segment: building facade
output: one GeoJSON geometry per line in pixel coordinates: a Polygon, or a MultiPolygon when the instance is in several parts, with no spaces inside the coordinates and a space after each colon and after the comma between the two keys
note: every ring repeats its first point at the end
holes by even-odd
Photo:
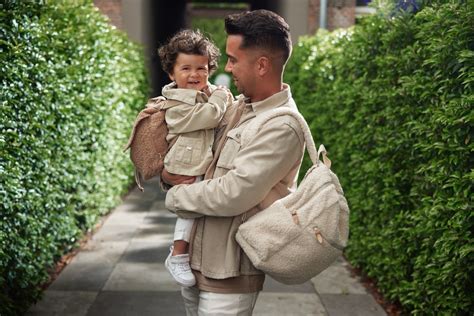
{"type": "Polygon", "coordinates": [[[368,0],[268,0],[236,1],[232,0],[224,1],[196,1],[176,0],[172,1],[160,0],[94,0],[94,3],[99,10],[110,19],[111,24],[126,32],[131,40],[143,45],[144,47],[151,79],[152,95],[159,94],[163,85],[168,81],[167,76],[162,72],[156,51],[158,46],[164,42],[181,28],[188,27],[193,16],[212,15],[219,15],[223,17],[228,14],[241,10],[268,9],[273,11],[284,17],[290,26],[293,43],[297,43],[299,36],[313,34],[321,27],[331,30],[350,27],[355,24],[358,11],[362,6],[366,6],[368,0]],[[202,10],[203,3],[211,4],[210,9],[202,10]],[[198,2],[201,6],[193,6],[198,2]],[[225,9],[226,4],[230,7],[225,9]]]}

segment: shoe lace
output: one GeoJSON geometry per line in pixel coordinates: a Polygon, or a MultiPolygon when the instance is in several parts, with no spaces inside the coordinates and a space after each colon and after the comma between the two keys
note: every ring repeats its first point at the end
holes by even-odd
{"type": "Polygon", "coordinates": [[[191,272],[189,265],[190,264],[184,263],[178,263],[174,265],[174,269],[176,273],[182,274],[186,273],[191,272]]]}

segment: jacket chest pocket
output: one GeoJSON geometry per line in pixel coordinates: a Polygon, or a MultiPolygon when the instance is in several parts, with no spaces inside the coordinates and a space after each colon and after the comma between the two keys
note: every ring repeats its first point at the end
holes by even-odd
{"type": "Polygon", "coordinates": [[[241,147],[241,130],[230,130],[227,135],[227,139],[223,147],[216,165],[217,168],[225,169],[226,171],[230,170],[234,168],[234,161],[241,147]]]}
{"type": "Polygon", "coordinates": [[[170,156],[170,158],[185,164],[191,164],[195,163],[199,161],[202,154],[202,143],[203,143],[201,139],[197,139],[179,138],[175,145],[170,149],[171,155],[167,155],[167,157],[170,156]]]}

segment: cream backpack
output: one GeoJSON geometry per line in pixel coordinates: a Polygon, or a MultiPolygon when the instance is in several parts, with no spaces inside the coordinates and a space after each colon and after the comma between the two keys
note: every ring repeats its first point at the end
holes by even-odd
{"type": "Polygon", "coordinates": [[[286,107],[270,110],[256,118],[249,126],[242,135],[242,144],[246,144],[258,131],[261,126],[273,118],[284,115],[290,115],[297,119],[300,124],[305,137],[306,147],[313,164],[298,187],[296,191],[283,198],[276,201],[268,207],[250,218],[240,226],[236,235],[236,240],[257,269],[261,270],[276,280],[286,284],[297,284],[304,283],[324,270],[340,256],[347,243],[349,228],[349,208],[337,176],[330,169],[331,162],[326,155],[326,150],[322,144],[317,152],[308,126],[301,114],[286,107]],[[318,160],[322,154],[323,161],[318,160]]]}

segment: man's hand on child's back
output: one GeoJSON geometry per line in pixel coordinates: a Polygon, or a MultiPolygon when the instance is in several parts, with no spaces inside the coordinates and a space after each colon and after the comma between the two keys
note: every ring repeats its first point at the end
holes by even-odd
{"type": "Polygon", "coordinates": [[[175,174],[167,172],[164,168],[161,174],[161,179],[166,183],[171,185],[186,184],[191,184],[195,182],[196,178],[197,177],[192,176],[188,176],[175,174]]]}

